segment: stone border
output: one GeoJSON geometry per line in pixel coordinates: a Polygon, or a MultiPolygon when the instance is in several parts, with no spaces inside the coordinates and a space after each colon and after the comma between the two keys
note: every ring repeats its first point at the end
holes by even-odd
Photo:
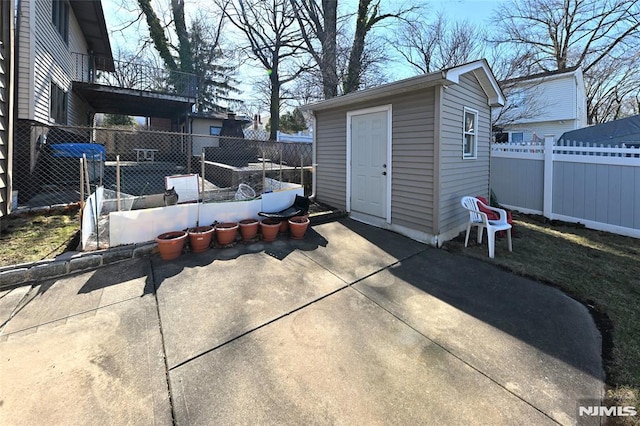
{"type": "MultiPolygon", "coordinates": [[[[0,267],[0,289],[29,284],[35,281],[56,278],[78,272],[90,270],[129,259],[150,256],[158,252],[157,243],[153,242],[146,242],[87,252],[67,252],[54,259],[49,259],[35,262],[4,266],[0,267]]],[[[309,215],[311,224],[315,225],[336,220],[348,216],[345,212],[339,210],[309,215]]]]}
{"type": "Polygon", "coordinates": [[[55,204],[48,206],[34,207],[30,207],[20,206],[17,208],[12,210],[8,216],[8,217],[15,216],[19,217],[29,215],[49,214],[53,213],[57,214],[60,213],[64,213],[81,209],[81,205],[78,201],[77,203],[59,204],[55,204]]]}
{"type": "Polygon", "coordinates": [[[74,273],[98,268],[98,267],[134,258],[138,258],[152,255],[157,252],[157,244],[153,242],[135,244],[88,252],[69,252],[52,259],[29,263],[25,263],[0,267],[0,289],[26,284],[39,280],[44,280],[63,276],[74,273]]]}

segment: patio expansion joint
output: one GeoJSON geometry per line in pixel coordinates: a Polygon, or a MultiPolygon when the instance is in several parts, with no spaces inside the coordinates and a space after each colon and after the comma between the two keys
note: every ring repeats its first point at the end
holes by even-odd
{"type": "Polygon", "coordinates": [[[274,323],[309,306],[351,287],[347,282],[345,284],[334,290],[301,305],[287,312],[269,320],[257,326],[245,331],[238,335],[211,348],[176,364],[168,369],[169,372],[177,369],[197,359],[232,343],[250,334],[274,323]]]}
{"type": "Polygon", "coordinates": [[[166,344],[162,323],[162,318],[161,318],[157,292],[158,288],[155,280],[153,266],[150,258],[147,258],[149,265],[149,273],[151,281],[153,284],[153,291],[155,310],[161,342],[165,375],[166,387],[167,385],[168,398],[172,420],[172,424],[176,425],[176,420],[175,405],[173,399],[173,393],[169,376],[170,369],[169,368],[167,355],[166,344]]]}
{"type": "Polygon", "coordinates": [[[0,336],[9,336],[3,334],[3,330],[8,324],[14,316],[27,306],[35,297],[35,296],[29,300],[26,300],[33,291],[34,289],[34,285],[31,285],[31,287],[22,297],[18,302],[8,317],[4,322],[0,324],[0,336]]]}
{"type": "MultiPolygon", "coordinates": [[[[502,384],[483,371],[473,365],[469,362],[454,353],[446,347],[431,338],[397,315],[378,303],[357,288],[350,285],[351,288],[373,303],[381,309],[435,345],[450,355],[487,379],[502,389],[538,412],[556,424],[562,424],[548,414],[525,399],[507,388],[502,384]]],[[[368,275],[368,277],[376,274],[400,262],[399,261],[374,273],[368,275]]],[[[408,259],[420,253],[416,253],[415,255],[407,256],[408,259]]],[[[357,281],[358,282],[363,280],[364,278],[357,281]]]]}
{"type": "Polygon", "coordinates": [[[399,259],[394,262],[349,283],[344,279],[314,259],[310,257],[303,252],[301,254],[320,267],[331,274],[345,284],[330,292],[301,305],[264,323],[259,325],[244,332],[233,338],[219,344],[214,347],[186,359],[169,368],[168,371],[170,372],[214,351],[223,347],[245,336],[280,320],[307,307],[346,289],[351,288],[351,286],[371,276],[376,274],[412,257],[416,256],[428,250],[428,247],[417,252],[399,259]]]}

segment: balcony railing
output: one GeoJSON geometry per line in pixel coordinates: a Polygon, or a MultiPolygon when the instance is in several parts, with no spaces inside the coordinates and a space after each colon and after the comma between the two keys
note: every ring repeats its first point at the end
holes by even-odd
{"type": "Polygon", "coordinates": [[[114,60],[115,72],[102,71],[100,61],[105,59],[78,53],[72,53],[75,67],[72,71],[72,77],[75,81],[138,90],[169,94],[192,98],[196,98],[197,88],[197,77],[193,74],[152,67],[136,63],[114,60]]]}

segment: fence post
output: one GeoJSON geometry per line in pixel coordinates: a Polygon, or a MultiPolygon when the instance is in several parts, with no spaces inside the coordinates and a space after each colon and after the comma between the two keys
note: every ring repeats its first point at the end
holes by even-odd
{"type": "Polygon", "coordinates": [[[121,196],[120,175],[120,155],[116,155],[116,189],[117,211],[121,211],[121,196]]]}
{"type": "Polygon", "coordinates": [[[548,219],[552,219],[552,209],[553,187],[553,157],[554,135],[544,135],[544,175],[543,198],[543,215],[548,219]]]}
{"type": "MultiPolygon", "coordinates": [[[[201,157],[201,185],[202,201],[204,201],[205,183],[205,154],[206,153],[202,152],[201,157]]],[[[200,202],[200,200],[197,201],[200,202]]]]}
{"type": "Polygon", "coordinates": [[[84,163],[82,158],[79,159],[80,165],[80,200],[81,202],[80,205],[82,209],[84,206],[84,163]]]}

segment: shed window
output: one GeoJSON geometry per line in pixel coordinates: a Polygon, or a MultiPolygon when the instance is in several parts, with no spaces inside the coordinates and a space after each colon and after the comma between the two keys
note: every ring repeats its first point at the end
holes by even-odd
{"type": "Polygon", "coordinates": [[[60,124],[67,124],[67,102],[68,94],[58,86],[54,83],[51,83],[50,115],[54,122],[60,124]]]}
{"type": "Polygon", "coordinates": [[[477,140],[478,136],[477,132],[478,118],[478,112],[474,110],[465,107],[464,110],[463,135],[463,158],[468,159],[473,159],[477,158],[477,140]]]}
{"type": "Polygon", "coordinates": [[[222,128],[219,126],[210,126],[210,135],[213,136],[219,136],[222,128]]]}
{"type": "Polygon", "coordinates": [[[65,42],[68,43],[69,23],[69,3],[65,0],[52,0],[52,22],[54,26],[65,42]]]}

